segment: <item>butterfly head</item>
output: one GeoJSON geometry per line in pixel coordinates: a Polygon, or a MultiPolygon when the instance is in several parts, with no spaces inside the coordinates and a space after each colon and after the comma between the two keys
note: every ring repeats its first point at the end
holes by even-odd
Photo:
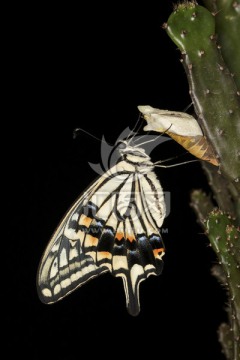
{"type": "Polygon", "coordinates": [[[117,147],[119,152],[122,158],[130,160],[133,162],[140,164],[141,163],[146,163],[151,162],[150,157],[148,156],[143,148],[136,146],[138,145],[133,146],[129,144],[131,142],[128,140],[120,140],[119,142],[118,140],[117,147]]]}

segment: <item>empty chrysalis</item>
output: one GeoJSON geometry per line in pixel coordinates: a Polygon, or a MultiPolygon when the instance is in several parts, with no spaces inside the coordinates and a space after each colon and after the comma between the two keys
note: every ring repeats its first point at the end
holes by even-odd
{"type": "Polygon", "coordinates": [[[219,162],[215,155],[212,147],[209,143],[207,139],[204,135],[198,123],[195,118],[190,115],[183,112],[170,111],[166,110],[162,110],[148,106],[138,106],[139,111],[143,114],[144,118],[147,122],[147,124],[144,128],[145,131],[150,131],[163,132],[167,134],[181,145],[193,155],[198,158],[202,160],[207,161],[216,166],[218,166],[219,162]]]}

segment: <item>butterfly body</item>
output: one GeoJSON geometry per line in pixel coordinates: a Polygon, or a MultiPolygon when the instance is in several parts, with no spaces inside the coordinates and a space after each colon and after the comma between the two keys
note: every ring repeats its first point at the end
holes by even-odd
{"type": "Polygon", "coordinates": [[[130,146],[128,141],[120,141],[119,148],[120,160],[97,180],[79,197],[66,214],[53,235],[43,255],[39,268],[37,279],[39,297],[45,303],[53,303],[61,299],[91,279],[109,271],[114,276],[122,278],[126,297],[126,305],[130,315],[136,315],[140,312],[139,291],[139,283],[151,275],[160,275],[163,265],[164,246],[161,238],[160,231],[165,215],[165,206],[163,190],[154,172],[154,165],[144,149],[136,146],[130,146]]]}

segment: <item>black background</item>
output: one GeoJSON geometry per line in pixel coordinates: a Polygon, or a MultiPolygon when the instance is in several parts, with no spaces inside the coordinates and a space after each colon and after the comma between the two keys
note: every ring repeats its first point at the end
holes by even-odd
{"type": "MultiPolygon", "coordinates": [[[[30,9],[31,15],[24,18],[20,26],[21,30],[15,37],[19,65],[16,69],[15,91],[17,100],[14,105],[19,123],[14,126],[14,133],[18,140],[14,160],[14,180],[20,196],[15,205],[10,203],[10,212],[18,214],[11,225],[9,239],[12,276],[10,299],[13,303],[8,313],[9,337],[8,351],[17,350],[19,355],[35,359],[52,357],[58,359],[80,359],[84,356],[123,357],[153,356],[162,360],[177,358],[192,359],[224,359],[217,338],[217,328],[226,318],[225,309],[225,294],[211,273],[211,267],[217,261],[189,204],[191,190],[201,188],[210,193],[206,179],[198,162],[168,169],[155,169],[165,191],[171,192],[171,212],[162,226],[169,231],[163,235],[166,248],[164,271],[161,276],[148,278],[140,287],[141,311],[139,317],[131,317],[126,310],[122,281],[108,274],[93,280],[58,303],[48,306],[41,303],[36,292],[36,273],[40,259],[49,239],[61,218],[75,199],[97,176],[88,164],[101,162],[100,142],[81,132],[75,141],[72,136],[74,128],[79,127],[100,138],[104,135],[109,144],[113,144],[123,130],[129,126],[133,128],[138,118],[137,105],[145,105],[182,112],[190,103],[187,80],[180,60],[180,54],[161,26],[168,18],[172,10],[171,1],[160,1],[134,5],[118,2],[108,4],[89,2],[83,6],[61,5],[30,9]]],[[[172,141],[155,148],[151,155],[153,162],[181,154],[185,151],[172,141]]],[[[191,154],[174,161],[191,160],[191,154]]]]}

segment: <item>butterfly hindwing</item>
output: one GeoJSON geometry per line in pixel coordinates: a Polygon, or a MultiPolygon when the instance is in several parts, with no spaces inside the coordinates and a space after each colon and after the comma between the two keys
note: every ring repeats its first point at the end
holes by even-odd
{"type": "Polygon", "coordinates": [[[126,299],[126,305],[131,315],[136,315],[140,312],[139,291],[139,284],[150,275],[158,275],[162,272],[164,247],[160,234],[160,230],[165,214],[165,207],[162,189],[153,171],[137,171],[136,165],[125,159],[109,170],[94,183],[73,205],[65,216],[51,240],[43,256],[38,273],[38,289],[40,299],[45,303],[50,303],[58,301],[89,280],[106,272],[111,272],[113,276],[121,277],[123,281],[126,299]]]}

